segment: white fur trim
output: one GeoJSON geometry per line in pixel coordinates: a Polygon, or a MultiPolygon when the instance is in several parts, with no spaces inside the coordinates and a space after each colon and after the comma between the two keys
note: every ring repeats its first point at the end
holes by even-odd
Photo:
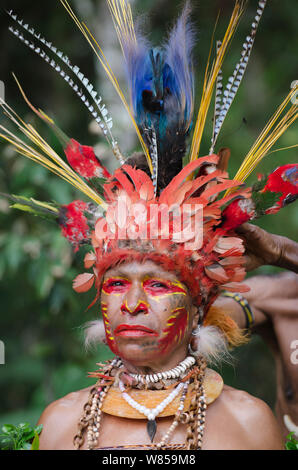
{"type": "Polygon", "coordinates": [[[196,357],[199,356],[203,356],[208,363],[218,363],[224,360],[230,363],[231,357],[228,351],[228,347],[227,342],[222,332],[217,327],[213,326],[200,326],[193,331],[192,348],[190,353],[196,357]]]}
{"type": "Polygon", "coordinates": [[[84,325],[85,335],[85,345],[86,349],[88,349],[93,345],[96,343],[104,343],[106,337],[105,332],[104,324],[102,320],[94,320],[96,321],[91,321],[87,323],[84,325]]]}

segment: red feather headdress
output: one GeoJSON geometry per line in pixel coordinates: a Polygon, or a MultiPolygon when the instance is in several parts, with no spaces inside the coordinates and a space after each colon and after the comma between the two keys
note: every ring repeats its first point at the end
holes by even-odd
{"type": "Polygon", "coordinates": [[[224,58],[243,12],[243,1],[237,0],[223,41],[218,41],[216,55],[211,67],[208,62],[203,85],[201,102],[195,122],[188,164],[183,168],[182,161],[193,115],[193,84],[191,51],[194,40],[193,30],[188,18],[190,10],[188,3],[162,52],[150,47],[147,40],[135,31],[129,1],[115,0],[108,1],[127,66],[132,104],[130,108],[107,60],[88,29],[76,16],[67,1],[60,0],[92,47],[128,112],[140,141],[146,161],[142,171],[135,165],[125,164],[117,142],[112,133],[112,120],[105,105],[93,86],[76,65],[70,63],[69,58],[20,20],[12,11],[7,13],[18,23],[17,28],[10,26],[10,31],[50,64],[66,81],[80,98],[100,127],[103,135],[122,166],[111,175],[96,156],[92,147],[84,146],[66,136],[45,113],[33,107],[18,84],[25,99],[33,111],[51,127],[62,141],[68,164],[46,143],[32,125],[26,123],[1,99],[0,103],[6,114],[29,139],[32,145],[25,143],[2,125],[2,137],[15,146],[18,152],[38,162],[73,185],[90,198],[92,202],[75,201],[65,206],[40,202],[22,197],[8,196],[15,202],[15,206],[43,216],[57,219],[62,229],[62,234],[78,249],[81,244],[90,243],[94,250],[85,256],[85,267],[93,272],[81,274],[73,281],[76,292],[86,292],[94,283],[99,297],[102,275],[111,267],[124,262],[150,259],[170,271],[174,271],[188,287],[195,302],[203,307],[205,313],[221,289],[240,290],[239,283],[245,278],[243,241],[233,231],[243,223],[264,214],[278,211],[281,207],[297,198],[298,164],[284,165],[271,174],[268,179],[262,178],[251,188],[244,188],[243,182],[282,134],[298,118],[297,93],[297,82],[272,117],[245,158],[234,180],[229,180],[227,173],[221,170],[227,165],[214,152],[220,130],[242,80],[266,1],[260,0],[250,34],[246,38],[240,58],[223,91],[221,72],[224,58]],[[213,93],[216,97],[210,155],[199,158],[200,145],[213,93]]]}

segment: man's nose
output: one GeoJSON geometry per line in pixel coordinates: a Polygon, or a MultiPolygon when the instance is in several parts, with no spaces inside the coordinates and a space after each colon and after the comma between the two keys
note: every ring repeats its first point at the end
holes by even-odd
{"type": "Polygon", "coordinates": [[[146,301],[144,292],[140,286],[132,286],[127,295],[121,307],[122,314],[129,314],[134,316],[142,313],[144,314],[148,313],[148,304],[146,301]]]}

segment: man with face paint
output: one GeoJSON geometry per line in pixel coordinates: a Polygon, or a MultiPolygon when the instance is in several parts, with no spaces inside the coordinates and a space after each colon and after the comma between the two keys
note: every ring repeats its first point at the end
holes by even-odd
{"type": "MultiPolygon", "coordinates": [[[[160,383],[155,382],[142,389],[134,389],[133,377],[153,377],[174,369],[189,355],[189,344],[198,321],[198,308],[193,303],[188,289],[177,276],[151,261],[135,262],[125,263],[106,271],[102,282],[101,301],[107,343],[114,354],[121,358],[121,364],[115,377],[125,383],[127,391],[136,402],[147,407],[154,408],[156,401],[162,401],[162,388],[151,387],[160,383]],[[158,395],[157,399],[149,396],[145,398],[145,393],[158,395]]],[[[265,403],[242,391],[223,385],[219,375],[210,372],[205,380],[205,390],[209,393],[204,436],[203,449],[282,449],[282,442],[278,426],[272,413],[265,403]]],[[[139,411],[125,402],[119,393],[115,393],[119,385],[113,385],[100,411],[101,427],[102,431],[97,438],[96,448],[108,449],[119,448],[145,449],[150,448],[151,440],[146,427],[146,417],[140,420],[139,411]]],[[[39,422],[44,424],[40,442],[41,449],[75,449],[73,440],[83,404],[87,402],[92,387],[71,394],[51,404],[42,415],[39,422]]],[[[156,419],[157,427],[154,440],[160,442],[171,426],[176,411],[170,403],[164,416],[156,419]]],[[[188,429],[187,423],[179,423],[175,428],[171,441],[173,448],[178,448],[186,440],[188,429]]],[[[177,383],[177,379],[163,380],[166,384],[177,383]]],[[[79,447],[86,450],[90,441],[86,441],[79,447]]]]}
{"type": "MultiPolygon", "coordinates": [[[[219,93],[223,60],[242,14],[242,2],[236,1],[226,33],[209,70],[209,62],[206,70],[201,105],[194,121],[194,86],[192,56],[194,37],[188,1],[163,48],[152,48],[139,29],[136,34],[129,2],[113,0],[109,5],[125,59],[132,105],[130,109],[106,59],[100,60],[129,113],[138,135],[146,163],[144,168],[125,160],[112,133],[112,120],[93,87],[76,66],[71,66],[67,57],[46,42],[52,53],[60,57],[80,80],[89,98],[52,59],[51,64],[69,83],[96,120],[121,166],[111,175],[103,166],[92,148],[67,138],[45,114],[31,108],[61,136],[68,165],[40,137],[33,127],[18,119],[8,106],[3,105],[6,113],[46,156],[33,149],[4,128],[4,137],[26,156],[44,165],[83,192],[92,202],[75,201],[65,206],[46,204],[24,198],[19,206],[58,220],[64,236],[78,249],[81,244],[89,244],[93,250],[85,255],[85,268],[93,271],[78,275],[72,287],[78,292],[86,292],[94,285],[96,289],[94,303],[100,299],[106,341],[115,357],[90,376],[97,378],[96,384],[84,390],[72,393],[49,405],[38,421],[44,426],[40,439],[40,449],[152,449],[156,450],[243,449],[281,449],[284,445],[275,419],[268,405],[246,393],[224,385],[220,375],[207,368],[208,363],[226,357],[228,346],[237,346],[246,341],[245,335],[229,315],[213,305],[222,291],[245,292],[245,245],[237,230],[246,222],[268,213],[274,213],[297,198],[298,166],[294,164],[283,165],[250,188],[242,184],[282,133],[295,119],[282,119],[277,111],[248,154],[233,181],[229,179],[225,165],[226,158],[222,151],[214,152],[219,132],[242,79],[266,2],[260,0],[250,34],[246,38],[240,60],[223,93],[219,93]],[[211,147],[208,155],[200,156],[200,145],[213,91],[216,95],[211,147]],[[194,130],[187,165],[183,164],[190,128],[194,130]]],[[[62,3],[77,24],[81,24],[66,1],[62,3]]],[[[279,109],[284,109],[296,92],[294,87],[279,109]]],[[[286,115],[292,117],[297,111],[292,107],[286,115]]],[[[23,40],[23,35],[12,29],[15,35],[23,40]]],[[[49,59],[39,48],[32,49],[49,59]]]]}
{"type": "Polygon", "coordinates": [[[186,287],[171,273],[165,271],[150,261],[143,264],[133,263],[109,270],[105,275],[102,287],[101,303],[108,344],[111,350],[122,358],[124,366],[127,362],[138,369],[138,373],[145,374],[147,369],[155,373],[174,367],[186,357],[192,330],[197,326],[197,309],[191,304],[191,300],[186,287]]]}

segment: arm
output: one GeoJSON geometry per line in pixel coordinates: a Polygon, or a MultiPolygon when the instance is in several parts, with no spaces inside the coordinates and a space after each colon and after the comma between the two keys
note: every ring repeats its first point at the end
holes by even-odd
{"type": "MultiPolygon", "coordinates": [[[[268,318],[272,318],[277,315],[298,316],[298,275],[290,272],[285,272],[271,276],[255,276],[246,280],[244,283],[250,287],[250,291],[245,293],[244,296],[248,301],[255,318],[255,325],[258,326],[266,322],[268,318]]],[[[245,328],[245,316],[241,307],[235,300],[220,296],[214,304],[226,311],[236,322],[240,328],[245,328]]]]}
{"type": "Polygon", "coordinates": [[[251,224],[245,223],[237,229],[237,233],[243,238],[246,250],[246,270],[250,271],[262,265],[272,265],[290,270],[298,274],[298,243],[282,236],[271,234],[256,226],[251,224]]]}

